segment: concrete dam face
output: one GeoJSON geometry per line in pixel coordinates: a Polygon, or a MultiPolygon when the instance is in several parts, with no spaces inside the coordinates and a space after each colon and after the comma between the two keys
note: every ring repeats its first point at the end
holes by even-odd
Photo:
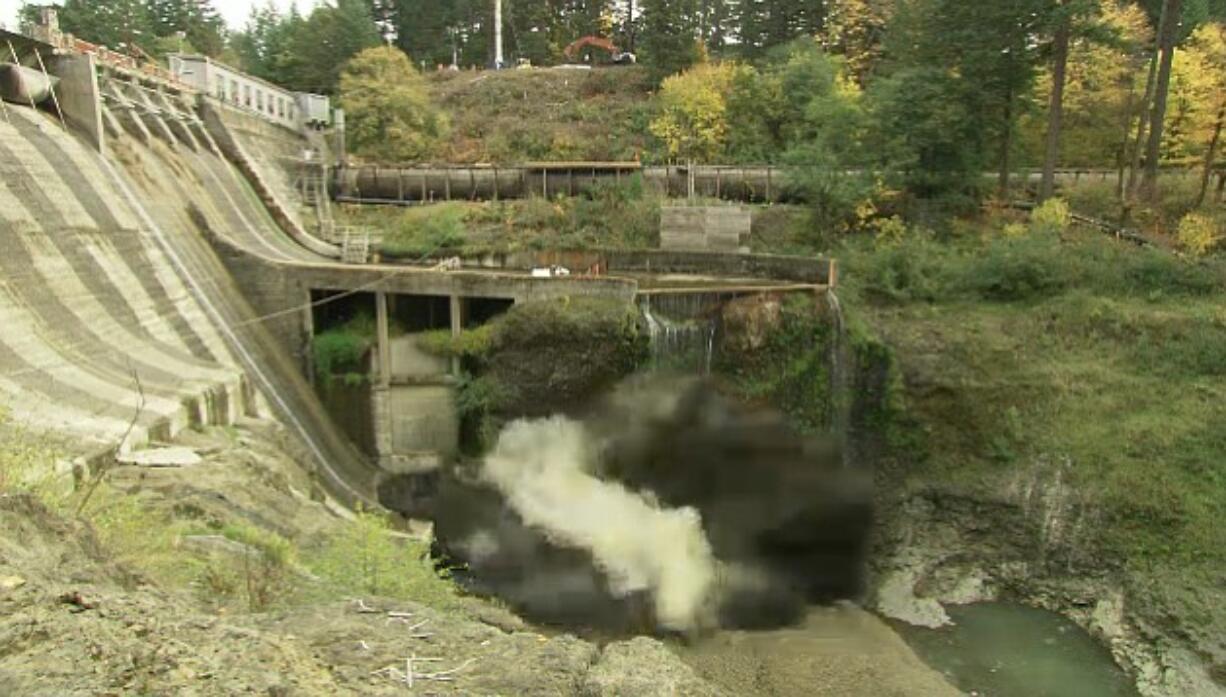
{"type": "Polygon", "coordinates": [[[120,109],[117,99],[100,108],[107,135],[101,154],[48,113],[7,103],[0,130],[0,400],[10,425],[59,437],[71,455],[88,457],[168,439],[192,425],[227,425],[246,415],[275,417],[285,423],[314,462],[316,480],[333,495],[349,502],[372,501],[375,472],[332,425],[294,361],[267,322],[261,321],[215,249],[279,262],[327,259],[287,236],[248,182],[200,125],[170,127],[154,110],[120,109]]]}

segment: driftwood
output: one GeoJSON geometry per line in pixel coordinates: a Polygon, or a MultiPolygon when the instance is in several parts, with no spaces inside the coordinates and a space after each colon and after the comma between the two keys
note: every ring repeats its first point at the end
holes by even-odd
{"type": "Polygon", "coordinates": [[[371,675],[385,677],[394,682],[404,684],[411,689],[416,681],[450,682],[455,680],[456,674],[465,669],[476,662],[476,658],[471,658],[448,670],[429,672],[418,672],[417,668],[419,664],[441,662],[447,659],[432,657],[419,657],[414,654],[405,658],[403,671],[399,665],[388,666],[372,672],[371,675]]]}

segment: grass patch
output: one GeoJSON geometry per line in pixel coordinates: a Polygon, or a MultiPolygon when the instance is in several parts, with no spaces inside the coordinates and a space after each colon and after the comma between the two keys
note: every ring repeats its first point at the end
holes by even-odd
{"type": "Polygon", "coordinates": [[[433,101],[449,113],[453,132],[439,155],[447,162],[516,164],[536,160],[570,160],[629,161],[640,155],[651,156],[654,143],[646,127],[656,107],[650,97],[651,85],[642,67],[622,67],[585,71],[539,69],[490,73],[437,73],[427,76],[433,101]]]}
{"type": "Polygon", "coordinates": [[[914,424],[911,444],[894,455],[909,462],[903,470],[910,481],[1001,489],[1021,471],[1042,462],[1067,462],[1075,488],[1101,508],[1107,524],[1098,532],[1104,549],[1133,569],[1170,564],[1188,578],[1199,578],[1226,562],[1226,530],[1218,522],[1226,512],[1226,477],[1220,464],[1226,441],[1226,274],[1220,261],[1193,261],[1088,235],[1060,237],[1033,233],[1014,238],[990,237],[942,243],[918,235],[884,248],[863,240],[849,243],[842,255],[847,283],[842,292],[860,318],[890,345],[905,381],[905,417],[914,424]]]}

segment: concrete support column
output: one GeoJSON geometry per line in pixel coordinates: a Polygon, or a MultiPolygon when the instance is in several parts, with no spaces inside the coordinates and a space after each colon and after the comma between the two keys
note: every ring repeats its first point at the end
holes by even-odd
{"type": "MultiPolygon", "coordinates": [[[[463,321],[462,312],[463,308],[462,299],[457,295],[450,295],[450,317],[451,333],[453,338],[457,337],[461,334],[463,327],[463,321]]],[[[454,355],[451,360],[451,375],[458,376],[460,372],[460,359],[454,355]]]]}
{"type": "Polygon", "coordinates": [[[389,461],[393,455],[393,441],[390,388],[375,383],[371,391],[372,427],[375,449],[377,460],[381,463],[389,461]]]}
{"type": "Polygon", "coordinates": [[[390,387],[392,374],[390,342],[390,327],[389,323],[387,295],[385,291],[377,291],[375,295],[376,309],[376,344],[378,369],[377,384],[384,389],[390,387]]]}

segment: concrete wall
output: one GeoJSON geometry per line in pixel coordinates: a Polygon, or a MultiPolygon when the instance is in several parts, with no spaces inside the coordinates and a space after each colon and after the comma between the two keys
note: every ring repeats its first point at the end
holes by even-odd
{"type": "Polygon", "coordinates": [[[696,251],[595,249],[583,251],[527,251],[491,254],[465,258],[461,261],[465,269],[518,270],[557,265],[578,273],[592,268],[609,275],[650,273],[706,275],[768,279],[801,283],[831,284],[833,264],[830,259],[776,255],[696,251]]]}
{"type": "Polygon", "coordinates": [[[391,366],[390,373],[391,382],[396,383],[404,381],[415,382],[430,380],[436,381],[449,373],[449,361],[445,358],[428,353],[417,346],[421,335],[411,334],[389,339],[389,349],[391,366]]]}
{"type": "Polygon", "coordinates": [[[31,430],[63,438],[67,455],[93,454],[140,447],[152,439],[165,440],[191,425],[230,423],[257,407],[238,361],[218,326],[209,321],[200,299],[185,291],[186,280],[146,226],[140,199],[130,198],[93,145],[62,129],[50,115],[9,104],[9,120],[0,122],[0,279],[0,404],[14,421],[31,430]]]}
{"type": "Polygon", "coordinates": [[[105,133],[103,129],[99,86],[95,58],[91,55],[66,54],[50,57],[47,66],[50,73],[60,78],[60,82],[56,89],[56,94],[62,114],[66,122],[77,131],[92,148],[99,152],[103,152],[105,133]]]}
{"type": "Polygon", "coordinates": [[[205,97],[199,107],[205,126],[225,154],[242,172],[276,222],[288,236],[309,252],[328,258],[340,258],[340,248],[315,237],[304,224],[302,213],[303,202],[295,186],[295,164],[312,146],[306,139],[295,132],[238,111],[227,105],[205,97]]]}
{"type": "Polygon", "coordinates": [[[669,250],[736,252],[748,241],[752,219],[751,212],[738,206],[666,206],[661,209],[661,221],[660,225],[661,249],[669,250]]]}

